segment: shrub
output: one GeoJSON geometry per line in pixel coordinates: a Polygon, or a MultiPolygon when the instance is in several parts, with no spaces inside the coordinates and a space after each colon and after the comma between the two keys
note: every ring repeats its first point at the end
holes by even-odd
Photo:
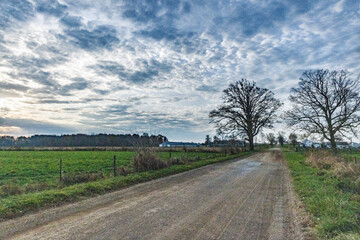
{"type": "Polygon", "coordinates": [[[224,155],[232,155],[237,154],[241,152],[241,148],[237,147],[228,146],[224,147],[222,151],[223,151],[224,155]]]}
{"type": "Polygon", "coordinates": [[[129,168],[122,166],[121,167],[117,169],[117,174],[122,176],[126,176],[132,172],[129,168]]]}
{"type": "Polygon", "coordinates": [[[172,158],[172,160],[168,163],[171,165],[184,165],[185,163],[183,160],[177,157],[176,157],[172,158]]]}
{"type": "Polygon", "coordinates": [[[186,164],[192,162],[192,159],[190,157],[183,154],[181,156],[181,161],[185,163],[183,164],[186,164]]]}
{"type": "Polygon", "coordinates": [[[65,175],[63,179],[63,183],[66,185],[71,185],[79,183],[94,181],[105,178],[103,172],[98,172],[96,173],[79,173],[69,174],[65,175]]]}
{"type": "Polygon", "coordinates": [[[133,170],[136,172],[140,172],[152,170],[158,170],[167,167],[167,164],[163,161],[156,155],[148,149],[140,149],[133,157],[132,162],[133,170]]]}

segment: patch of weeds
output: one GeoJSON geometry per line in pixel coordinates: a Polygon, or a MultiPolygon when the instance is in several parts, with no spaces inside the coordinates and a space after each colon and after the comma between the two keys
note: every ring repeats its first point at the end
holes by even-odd
{"type": "Polygon", "coordinates": [[[100,179],[104,179],[104,175],[103,172],[98,172],[96,173],[76,173],[66,174],[63,179],[63,183],[66,185],[70,185],[87,182],[96,181],[100,179]]]}
{"type": "Polygon", "coordinates": [[[146,148],[137,151],[137,153],[133,156],[132,163],[133,168],[135,172],[141,172],[153,170],[158,170],[164,168],[168,167],[167,166],[166,162],[160,159],[155,153],[150,150],[146,148]]]}

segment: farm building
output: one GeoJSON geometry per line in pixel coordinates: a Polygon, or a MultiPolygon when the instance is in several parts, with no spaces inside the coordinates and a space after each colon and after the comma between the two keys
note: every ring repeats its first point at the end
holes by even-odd
{"type": "Polygon", "coordinates": [[[159,147],[199,147],[200,145],[200,143],[184,142],[165,142],[160,144],[159,143],[159,147]]]}
{"type": "Polygon", "coordinates": [[[307,140],[303,140],[305,141],[299,143],[300,146],[303,147],[309,148],[312,147],[313,143],[313,141],[309,140],[305,139],[307,140]]]}
{"type": "Polygon", "coordinates": [[[317,149],[322,147],[321,143],[313,143],[313,145],[312,146],[317,149]]]}
{"type": "Polygon", "coordinates": [[[356,143],[352,142],[351,145],[351,147],[355,148],[359,148],[360,147],[360,143],[356,143]]]}
{"type": "Polygon", "coordinates": [[[312,140],[306,140],[308,139],[304,140],[305,141],[301,142],[298,143],[300,147],[311,148],[320,148],[322,147],[321,143],[310,141],[312,140]]]}
{"type": "Polygon", "coordinates": [[[351,145],[347,142],[336,142],[336,147],[339,149],[346,149],[350,147],[351,145]]]}
{"type": "MultiPolygon", "coordinates": [[[[351,145],[347,142],[336,142],[336,147],[339,149],[346,149],[352,147],[352,145],[351,145]]],[[[329,148],[330,150],[331,146],[331,143],[329,142],[325,142],[324,144],[325,148],[329,148]]]]}

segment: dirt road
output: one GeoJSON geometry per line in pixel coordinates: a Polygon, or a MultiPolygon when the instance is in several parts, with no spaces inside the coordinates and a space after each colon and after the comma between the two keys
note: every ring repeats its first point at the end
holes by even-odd
{"type": "Polygon", "coordinates": [[[146,183],[77,203],[55,208],[9,221],[0,223],[0,239],[301,239],[302,235],[293,210],[293,195],[287,170],[278,150],[270,152],[257,154],[243,159],[209,166],[173,176],[146,183]]]}

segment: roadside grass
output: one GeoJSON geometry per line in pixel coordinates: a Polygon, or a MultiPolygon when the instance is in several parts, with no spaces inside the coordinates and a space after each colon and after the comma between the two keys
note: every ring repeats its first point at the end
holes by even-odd
{"type": "Polygon", "coordinates": [[[350,192],[341,187],[347,179],[343,179],[336,177],[332,171],[316,168],[306,163],[306,156],[303,154],[283,149],[284,154],[292,175],[295,190],[299,195],[306,208],[311,215],[312,220],[315,225],[315,235],[317,239],[360,239],[360,196],[358,193],[350,192]]]}
{"type": "Polygon", "coordinates": [[[207,165],[226,161],[244,156],[249,154],[252,152],[242,152],[237,154],[228,156],[204,159],[202,159],[182,165],[175,165],[155,171],[149,171],[137,173],[131,173],[126,176],[119,176],[110,178],[106,178],[101,180],[73,185],[61,188],[46,190],[42,191],[11,196],[0,199],[0,221],[1,221],[25,214],[25,213],[47,207],[59,205],[66,202],[71,202],[86,198],[87,197],[96,195],[116,190],[139,183],[160,178],[166,176],[179,173],[207,165]]]}

